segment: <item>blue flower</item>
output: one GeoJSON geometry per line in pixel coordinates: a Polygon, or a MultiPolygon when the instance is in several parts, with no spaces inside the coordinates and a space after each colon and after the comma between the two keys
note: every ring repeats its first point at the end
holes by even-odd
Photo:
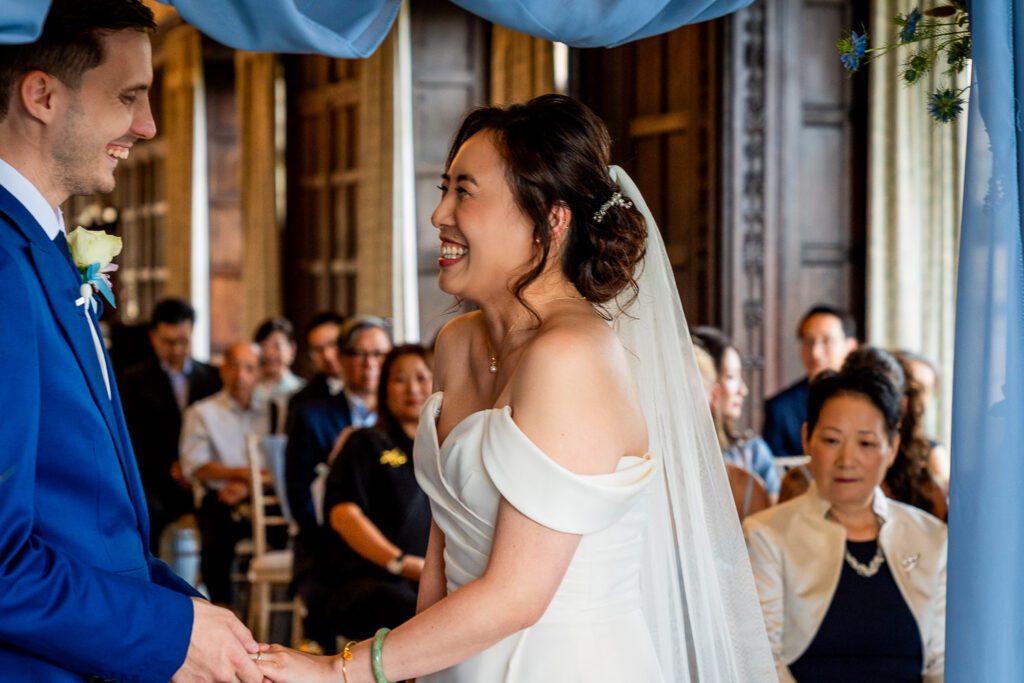
{"type": "Polygon", "coordinates": [[[850,72],[856,71],[860,67],[861,62],[867,51],[867,35],[858,35],[855,31],[851,31],[850,38],[840,42],[840,48],[842,52],[840,59],[844,67],[850,72]]]}
{"type": "Polygon", "coordinates": [[[915,37],[918,24],[922,18],[922,14],[917,7],[905,18],[905,23],[903,28],[900,33],[900,38],[901,42],[906,43],[912,41],[915,37]]]}
{"type": "Polygon", "coordinates": [[[928,109],[929,113],[935,120],[946,123],[956,119],[962,111],[964,102],[959,92],[947,88],[937,90],[930,95],[928,101],[928,109]]]}

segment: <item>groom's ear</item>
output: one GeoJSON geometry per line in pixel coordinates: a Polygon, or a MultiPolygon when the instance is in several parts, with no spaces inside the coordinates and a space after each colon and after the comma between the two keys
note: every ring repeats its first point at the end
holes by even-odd
{"type": "Polygon", "coordinates": [[[551,241],[553,245],[559,244],[564,236],[571,222],[572,216],[572,212],[568,205],[562,202],[558,202],[552,208],[549,215],[549,224],[551,232],[551,241]]]}
{"type": "Polygon", "coordinates": [[[12,96],[12,105],[16,99],[24,112],[33,118],[43,123],[50,124],[58,115],[57,109],[60,96],[60,83],[54,76],[40,70],[34,70],[24,74],[20,80],[16,98],[12,96]]]}

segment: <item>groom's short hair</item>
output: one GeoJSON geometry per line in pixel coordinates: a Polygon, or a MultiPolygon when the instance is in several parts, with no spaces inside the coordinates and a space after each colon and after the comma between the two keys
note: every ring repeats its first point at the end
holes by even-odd
{"type": "Polygon", "coordinates": [[[157,29],[152,11],[139,0],[53,0],[39,38],[32,43],[0,46],[0,121],[6,118],[17,84],[26,73],[38,70],[52,75],[71,88],[77,88],[85,72],[100,65],[105,57],[101,38],[106,34],[124,30],[131,30],[150,33],[157,29]]]}

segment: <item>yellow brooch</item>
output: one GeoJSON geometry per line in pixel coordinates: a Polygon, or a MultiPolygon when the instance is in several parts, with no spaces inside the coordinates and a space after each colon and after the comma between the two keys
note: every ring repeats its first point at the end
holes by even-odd
{"type": "Polygon", "coordinates": [[[380,458],[380,464],[390,465],[392,467],[396,468],[406,464],[408,459],[404,452],[397,448],[394,448],[383,452],[380,458]]]}

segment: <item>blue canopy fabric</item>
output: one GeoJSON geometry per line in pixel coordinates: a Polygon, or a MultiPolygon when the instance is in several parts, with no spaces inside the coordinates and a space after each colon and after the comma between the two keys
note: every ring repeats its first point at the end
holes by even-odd
{"type": "Polygon", "coordinates": [[[606,47],[618,45],[669,31],[684,25],[708,20],[734,12],[750,4],[752,0],[487,0],[451,0],[457,5],[492,22],[527,34],[577,47],[606,47]]]}
{"type": "MultiPolygon", "coordinates": [[[[244,50],[295,53],[319,53],[340,58],[363,58],[371,55],[387,34],[399,11],[400,0],[159,0],[176,8],[184,20],[225,45],[244,50]]],[[[727,14],[750,4],[753,0],[452,0],[470,12],[517,31],[579,47],[608,47],[669,31],[685,24],[699,22],[727,14]]],[[[0,22],[0,43],[26,43],[37,38],[49,7],[49,0],[4,0],[0,22]]]]}
{"type": "Polygon", "coordinates": [[[971,3],[973,69],[958,280],[954,384],[947,629],[946,681],[1019,681],[1024,671],[1024,574],[1024,355],[1024,224],[1021,205],[1024,187],[1024,0],[979,0],[971,3]]]}
{"type": "Polygon", "coordinates": [[[0,44],[17,44],[30,42],[36,39],[41,31],[43,22],[49,9],[50,0],[4,0],[3,8],[0,12],[0,44]]]}

